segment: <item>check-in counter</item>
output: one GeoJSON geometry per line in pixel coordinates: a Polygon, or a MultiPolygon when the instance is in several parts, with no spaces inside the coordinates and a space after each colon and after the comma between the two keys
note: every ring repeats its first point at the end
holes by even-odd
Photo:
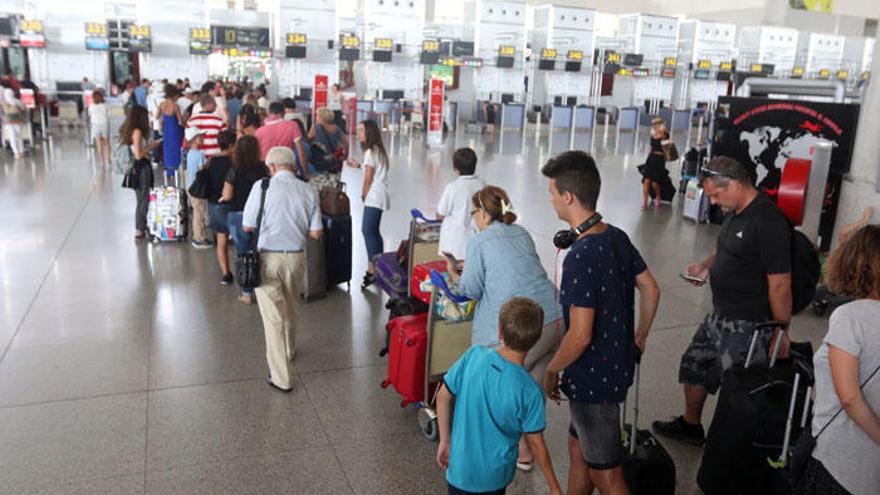
{"type": "Polygon", "coordinates": [[[500,122],[502,128],[522,129],[524,127],[526,110],[525,105],[520,103],[506,103],[502,105],[500,122]]]}
{"type": "Polygon", "coordinates": [[[596,118],[596,107],[583,105],[581,106],[574,107],[574,127],[577,129],[591,129],[595,128],[596,118]]]}
{"type": "Polygon", "coordinates": [[[618,127],[619,130],[635,130],[639,125],[640,121],[640,117],[642,113],[640,107],[624,107],[619,110],[618,127]]]}
{"type": "Polygon", "coordinates": [[[564,128],[565,129],[569,129],[572,124],[573,107],[554,105],[551,111],[550,126],[554,129],[564,128]]]}
{"type": "Polygon", "coordinates": [[[691,125],[691,117],[692,111],[689,109],[675,109],[672,114],[671,130],[687,131],[691,125]]]}

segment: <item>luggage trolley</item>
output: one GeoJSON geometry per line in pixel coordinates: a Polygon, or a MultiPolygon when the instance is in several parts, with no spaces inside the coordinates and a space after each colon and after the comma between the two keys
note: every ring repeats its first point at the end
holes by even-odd
{"type": "Polygon", "coordinates": [[[468,298],[451,292],[442,276],[436,271],[431,271],[432,290],[431,301],[428,314],[424,388],[424,401],[417,404],[419,426],[426,438],[435,442],[439,434],[436,409],[436,394],[439,389],[439,383],[446,372],[466,351],[471,346],[472,328],[472,317],[465,320],[447,320],[435,313],[435,305],[436,297],[441,291],[455,302],[467,302],[468,298]]]}
{"type": "MultiPolygon", "coordinates": [[[[408,263],[406,269],[407,278],[411,277],[413,269],[416,265],[433,261],[443,260],[444,258],[439,253],[439,240],[442,221],[428,219],[417,209],[411,209],[411,215],[408,248],[408,263]]],[[[407,296],[411,298],[412,294],[409,282],[407,285],[407,296]]]]}

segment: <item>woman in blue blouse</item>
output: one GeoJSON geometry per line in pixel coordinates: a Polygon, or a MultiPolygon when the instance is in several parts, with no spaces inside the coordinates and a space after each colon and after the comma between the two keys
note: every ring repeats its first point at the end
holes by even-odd
{"type": "MultiPolygon", "coordinates": [[[[562,334],[561,309],[556,300],[555,288],[541,264],[533,239],[524,228],[514,223],[517,218],[507,194],[503,189],[487,185],[473,196],[471,213],[479,232],[467,244],[466,263],[457,267],[448,266],[451,279],[458,282],[458,291],[476,302],[473,324],[472,343],[491,347],[500,345],[498,320],[501,306],[512,297],[525,297],[536,301],[544,310],[544,326],[541,338],[526,356],[525,367],[536,382],[541,383],[545,369],[558,346],[562,334]]],[[[533,456],[522,440],[517,465],[522,470],[531,470],[533,456]]]]}

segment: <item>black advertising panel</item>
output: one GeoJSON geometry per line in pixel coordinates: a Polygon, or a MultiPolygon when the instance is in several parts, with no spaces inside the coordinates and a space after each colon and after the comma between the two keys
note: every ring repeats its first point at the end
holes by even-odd
{"type": "Polygon", "coordinates": [[[643,62],[643,54],[638,54],[628,53],[623,56],[623,65],[629,67],[640,67],[643,62]]]}
{"type": "Polygon", "coordinates": [[[716,74],[716,80],[719,81],[729,81],[733,73],[724,71],[718,71],[716,74]]]}
{"type": "Polygon", "coordinates": [[[339,60],[344,61],[356,61],[360,59],[360,50],[356,48],[339,48],[339,60]]]}
{"type": "Polygon", "coordinates": [[[777,194],[783,168],[788,157],[808,158],[812,147],[820,137],[836,144],[832,153],[830,170],[819,228],[822,251],[830,248],[843,174],[849,170],[853,149],[860,107],[856,104],[826,103],[755,98],[720,97],[714,138],[713,155],[725,155],[736,159],[745,164],[752,170],[757,186],[773,197],[777,194]]]}
{"type": "Polygon", "coordinates": [[[514,68],[514,57],[499,56],[497,57],[496,66],[499,68],[514,68]]]}
{"type": "Polygon", "coordinates": [[[307,47],[298,45],[289,45],[285,47],[285,57],[291,59],[305,59],[307,55],[307,47]]]}
{"type": "Polygon", "coordinates": [[[372,53],[372,60],[375,62],[382,62],[384,63],[392,61],[392,52],[384,50],[374,50],[372,53]]]}
{"type": "Polygon", "coordinates": [[[268,28],[247,28],[224,26],[211,26],[211,40],[214,45],[219,46],[267,47],[270,47],[270,34],[268,28]]]}
{"type": "Polygon", "coordinates": [[[420,64],[425,65],[434,65],[439,64],[440,56],[439,52],[430,52],[422,51],[420,55],[420,64]]]}
{"type": "Polygon", "coordinates": [[[613,63],[607,63],[604,65],[603,72],[605,74],[617,74],[620,68],[620,65],[613,63]]]}
{"type": "Polygon", "coordinates": [[[454,41],[452,44],[452,56],[458,57],[465,56],[474,56],[474,42],[466,41],[454,41]]]}
{"type": "Polygon", "coordinates": [[[555,69],[555,60],[549,59],[541,59],[540,61],[539,59],[538,69],[541,70],[549,70],[551,71],[555,69]]]}
{"type": "Polygon", "coordinates": [[[580,72],[581,68],[581,62],[573,61],[566,61],[565,64],[565,71],[568,72],[580,72]]]}

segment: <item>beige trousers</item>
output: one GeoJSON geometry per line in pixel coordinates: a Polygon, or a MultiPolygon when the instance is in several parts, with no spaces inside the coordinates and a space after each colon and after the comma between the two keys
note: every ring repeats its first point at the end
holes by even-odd
{"type": "Polygon", "coordinates": [[[526,356],[524,366],[529,373],[538,384],[542,384],[547,366],[555,354],[561,341],[563,332],[564,320],[558,319],[545,325],[542,330],[542,335],[526,356]]]}
{"type": "Polygon", "coordinates": [[[193,212],[192,225],[192,240],[205,241],[207,240],[206,226],[207,221],[207,200],[205,199],[190,197],[193,212]]]}
{"type": "Polygon", "coordinates": [[[264,327],[267,358],[271,378],[274,384],[282,388],[291,388],[293,384],[293,369],[292,358],[295,351],[295,331],[297,310],[300,294],[300,286],[305,266],[305,253],[280,253],[262,252],[261,257],[261,285],[255,289],[255,293],[264,327]]]}

